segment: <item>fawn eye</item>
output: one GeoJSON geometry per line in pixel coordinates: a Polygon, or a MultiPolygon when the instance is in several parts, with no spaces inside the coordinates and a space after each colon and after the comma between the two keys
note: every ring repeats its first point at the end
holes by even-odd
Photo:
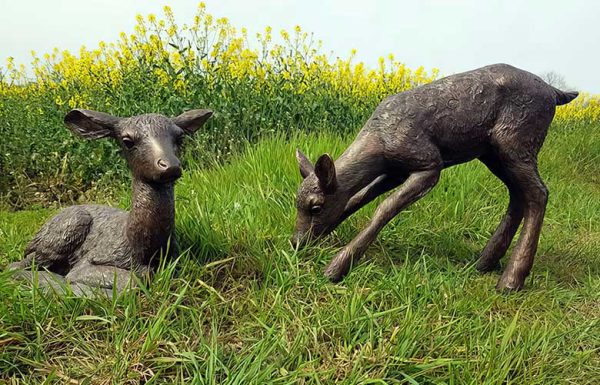
{"type": "Polygon", "coordinates": [[[123,143],[126,148],[129,149],[133,148],[135,144],[132,138],[126,136],[122,138],[123,143]]]}
{"type": "Polygon", "coordinates": [[[175,142],[177,146],[181,146],[184,140],[184,134],[181,134],[177,136],[176,135],[175,142]]]}
{"type": "Polygon", "coordinates": [[[310,211],[311,215],[317,215],[322,211],[322,207],[318,205],[317,205],[310,207],[310,211]]]}

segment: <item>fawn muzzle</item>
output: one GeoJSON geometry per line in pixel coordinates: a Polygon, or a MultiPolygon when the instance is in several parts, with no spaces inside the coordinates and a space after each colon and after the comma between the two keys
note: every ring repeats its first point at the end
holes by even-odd
{"type": "Polygon", "coordinates": [[[162,157],[157,159],[156,164],[157,174],[157,178],[159,182],[169,182],[174,181],[181,177],[182,173],[182,170],[180,162],[177,158],[173,156],[174,157],[162,157]]]}

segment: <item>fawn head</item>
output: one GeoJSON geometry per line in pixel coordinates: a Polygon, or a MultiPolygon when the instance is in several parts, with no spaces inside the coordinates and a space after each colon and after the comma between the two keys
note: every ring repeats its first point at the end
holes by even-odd
{"type": "Polygon", "coordinates": [[[105,113],[81,109],[76,109],[69,112],[64,119],[65,123],[71,131],[87,139],[96,139],[106,137],[110,137],[116,140],[122,148],[130,169],[134,177],[149,183],[161,184],[174,182],[181,176],[182,172],[178,154],[185,135],[191,135],[203,125],[212,115],[212,111],[204,109],[190,110],[176,117],[172,118],[157,114],[146,114],[125,118],[113,116],[105,113]]]}
{"type": "Polygon", "coordinates": [[[303,153],[297,150],[296,156],[303,179],[298,191],[296,202],[297,214],[295,230],[291,241],[294,247],[302,246],[310,241],[329,234],[341,222],[345,207],[348,199],[338,185],[334,160],[327,154],[321,155],[314,166],[303,153]]]}

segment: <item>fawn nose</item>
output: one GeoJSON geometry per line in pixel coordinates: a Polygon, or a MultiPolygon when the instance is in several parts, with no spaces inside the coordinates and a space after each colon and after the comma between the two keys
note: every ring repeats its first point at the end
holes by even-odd
{"type": "Polygon", "coordinates": [[[291,238],[290,241],[291,244],[293,248],[297,248],[299,245],[299,240],[295,233],[291,238]]]}
{"type": "Polygon", "coordinates": [[[182,172],[179,160],[175,158],[171,159],[160,158],[156,161],[156,165],[160,173],[160,179],[163,180],[168,181],[177,179],[181,176],[182,172]]]}
{"type": "Polygon", "coordinates": [[[292,237],[291,236],[290,242],[293,248],[299,248],[303,247],[306,243],[306,238],[301,234],[297,232],[295,232],[292,237]]]}

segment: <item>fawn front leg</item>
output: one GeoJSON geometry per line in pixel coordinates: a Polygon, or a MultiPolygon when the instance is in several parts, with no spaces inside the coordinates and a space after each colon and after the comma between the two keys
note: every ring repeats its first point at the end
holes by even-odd
{"type": "Polygon", "coordinates": [[[401,211],[409,205],[423,196],[438,182],[440,174],[440,169],[434,169],[430,170],[420,171],[411,173],[399,190],[393,193],[384,200],[377,208],[373,218],[367,227],[363,230],[347,245],[335,256],[325,270],[325,274],[332,282],[339,282],[348,272],[352,264],[357,262],[385,225],[401,211]]]}
{"type": "Polygon", "coordinates": [[[136,287],[136,281],[133,272],[112,266],[100,265],[96,265],[86,262],[74,267],[65,278],[73,286],[82,284],[91,287],[107,289],[106,292],[112,292],[113,286],[119,294],[129,287],[136,287]]]}

